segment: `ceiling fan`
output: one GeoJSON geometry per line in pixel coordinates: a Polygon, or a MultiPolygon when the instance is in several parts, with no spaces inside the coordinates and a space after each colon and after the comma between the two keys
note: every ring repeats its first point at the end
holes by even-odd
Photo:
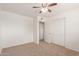
{"type": "Polygon", "coordinates": [[[41,9],[39,13],[45,12],[49,11],[47,12],[52,12],[52,10],[48,8],[56,5],[57,5],[57,3],[53,3],[49,4],[45,3],[44,5],[42,2],[41,6],[34,6],[31,8],[41,8],[41,9]]]}

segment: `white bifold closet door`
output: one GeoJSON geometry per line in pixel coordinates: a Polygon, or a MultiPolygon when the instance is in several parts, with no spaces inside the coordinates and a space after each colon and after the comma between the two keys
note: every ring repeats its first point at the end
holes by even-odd
{"type": "Polygon", "coordinates": [[[53,34],[52,32],[53,36],[52,42],[62,46],[64,46],[65,41],[64,36],[65,38],[65,20],[66,19],[63,18],[53,21],[52,26],[53,24],[53,29],[52,27],[53,30],[53,34]]]}

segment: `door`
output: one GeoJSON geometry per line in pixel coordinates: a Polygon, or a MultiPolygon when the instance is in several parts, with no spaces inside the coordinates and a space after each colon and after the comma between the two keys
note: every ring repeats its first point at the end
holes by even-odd
{"type": "Polygon", "coordinates": [[[64,46],[65,41],[64,36],[65,38],[65,28],[64,30],[65,26],[64,23],[65,25],[65,19],[63,18],[56,20],[53,22],[54,27],[53,25],[54,32],[53,30],[53,41],[52,42],[62,46],[64,46]]]}
{"type": "Polygon", "coordinates": [[[39,40],[44,40],[44,22],[39,22],[39,40]]]}

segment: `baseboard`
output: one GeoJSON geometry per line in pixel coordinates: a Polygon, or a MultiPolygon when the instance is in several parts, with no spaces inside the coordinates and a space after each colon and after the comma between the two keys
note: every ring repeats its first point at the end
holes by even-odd
{"type": "Polygon", "coordinates": [[[9,48],[17,46],[26,44],[30,43],[34,43],[31,41],[27,42],[22,43],[9,46],[6,46],[1,49],[9,48]]]}
{"type": "Polygon", "coordinates": [[[21,43],[17,42],[15,43],[17,44],[12,44],[4,45],[3,43],[2,49],[12,47],[25,44],[33,42],[34,41],[26,41],[28,42],[24,41],[26,42],[19,42],[21,43]]]}
{"type": "Polygon", "coordinates": [[[53,43],[49,40],[43,40],[48,43],[53,43]]]}
{"type": "Polygon", "coordinates": [[[75,52],[78,52],[79,54],[79,51],[68,47],[65,47],[65,48],[75,52]]]}
{"type": "Polygon", "coordinates": [[[74,52],[79,53],[79,51],[78,51],[74,49],[69,48],[65,46],[54,43],[52,43],[58,46],[63,47],[69,50],[74,52]]]}

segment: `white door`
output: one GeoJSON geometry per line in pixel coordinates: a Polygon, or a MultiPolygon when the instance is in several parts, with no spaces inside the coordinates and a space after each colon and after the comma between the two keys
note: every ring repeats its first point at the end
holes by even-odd
{"type": "Polygon", "coordinates": [[[44,23],[43,22],[39,22],[39,40],[44,40],[44,23]]]}
{"type": "Polygon", "coordinates": [[[64,37],[65,33],[64,34],[65,28],[64,30],[65,26],[65,24],[64,26],[65,22],[64,18],[56,20],[52,23],[54,23],[53,26],[54,24],[53,29],[54,29],[53,34],[53,38],[52,42],[57,44],[60,45],[64,46],[65,41],[64,37]]]}

